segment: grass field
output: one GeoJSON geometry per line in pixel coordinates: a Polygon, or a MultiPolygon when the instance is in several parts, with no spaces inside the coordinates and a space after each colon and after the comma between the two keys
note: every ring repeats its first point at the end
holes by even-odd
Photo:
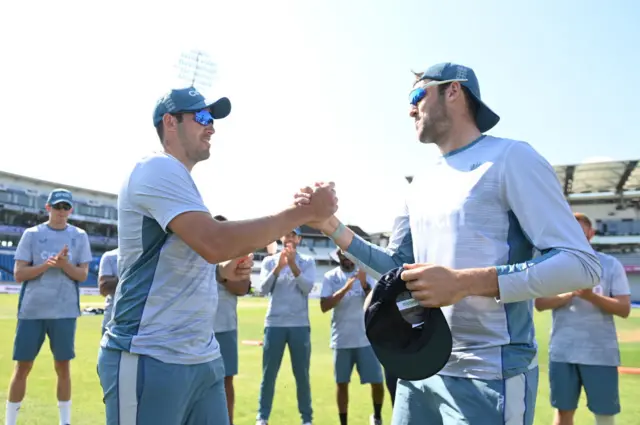
{"type": "MultiPolygon", "coordinates": [[[[78,322],[76,345],[76,358],[72,364],[73,394],[73,425],[95,425],[104,423],[104,409],[96,369],[99,335],[102,316],[82,316],[78,322]]],[[[317,300],[311,300],[312,344],[311,379],[315,425],[338,424],[333,376],[332,353],[329,347],[330,315],[321,313],[317,300]]],[[[55,398],[55,379],[50,352],[46,341],[28,382],[27,394],[19,416],[19,425],[49,425],[57,423],[58,413],[55,398]]],[[[254,424],[261,373],[261,347],[240,344],[240,373],[236,378],[236,425],[254,424]]],[[[0,294],[0,397],[3,401],[0,413],[0,423],[4,423],[6,392],[13,366],[12,354],[17,296],[0,294]]],[[[295,387],[288,356],[286,354],[279,376],[271,421],[273,425],[300,425],[295,394],[295,387]]],[[[535,424],[550,424],[552,416],[548,398],[547,353],[550,314],[536,314],[536,323],[540,354],[540,382],[535,424]]],[[[239,301],[239,340],[258,340],[262,338],[266,299],[245,298],[239,301]]],[[[623,366],[640,367],[640,311],[636,309],[628,320],[618,320],[623,366]]],[[[620,375],[620,384],[622,412],[617,419],[617,425],[637,424],[640,416],[640,375],[620,375]]],[[[350,397],[349,424],[367,424],[372,410],[369,389],[360,385],[354,372],[350,397]]],[[[593,423],[587,408],[583,397],[576,419],[577,424],[593,423]]],[[[92,304],[101,305],[103,298],[88,296],[82,299],[83,305],[92,304]]],[[[391,415],[390,403],[387,395],[383,412],[385,423],[389,423],[391,415]]]]}

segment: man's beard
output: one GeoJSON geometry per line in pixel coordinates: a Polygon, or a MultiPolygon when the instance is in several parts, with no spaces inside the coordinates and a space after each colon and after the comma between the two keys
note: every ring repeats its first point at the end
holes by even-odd
{"type": "Polygon", "coordinates": [[[443,99],[439,99],[438,106],[433,108],[433,109],[429,114],[426,121],[422,119],[421,126],[418,137],[420,142],[427,144],[433,143],[437,145],[446,133],[450,130],[451,126],[450,118],[446,110],[443,99]]]}
{"type": "Polygon", "coordinates": [[[343,261],[340,264],[341,267],[343,271],[348,272],[350,272],[354,270],[355,268],[355,264],[351,262],[348,263],[343,261]]]}

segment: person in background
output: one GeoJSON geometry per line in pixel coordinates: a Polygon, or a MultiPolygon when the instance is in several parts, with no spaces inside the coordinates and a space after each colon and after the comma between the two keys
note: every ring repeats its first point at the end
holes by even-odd
{"type": "Polygon", "coordinates": [[[57,376],[57,393],[60,425],[69,425],[71,421],[71,385],[70,362],[75,356],[76,318],[81,315],[78,284],[87,280],[89,267],[92,257],[88,235],[85,231],[67,223],[73,207],[72,193],[64,189],[55,189],[50,193],[45,206],[49,216],[49,221],[25,230],[18,244],[15,256],[14,274],[16,282],[22,284],[18,308],[18,320],[14,344],[13,358],[16,362],[9,388],[5,424],[16,425],[18,413],[26,391],[26,383],[34,362],[47,335],[54,360],[54,365],[57,376]]]}
{"type": "Polygon", "coordinates": [[[313,288],[316,270],[315,260],[311,257],[298,253],[297,248],[302,240],[300,228],[296,228],[281,238],[283,250],[273,255],[265,257],[262,263],[259,287],[259,292],[264,295],[270,295],[268,310],[265,320],[263,358],[263,373],[259,398],[259,408],[256,425],[266,425],[271,412],[276,379],[281,363],[285,348],[288,344],[297,390],[298,408],[304,425],[310,425],[312,421],[312,409],[309,371],[311,350],[309,317],[308,312],[308,296],[313,288]]]}
{"type": "MultiPolygon", "coordinates": [[[[218,304],[215,317],[214,328],[215,335],[220,347],[220,351],[223,359],[225,371],[224,385],[225,389],[230,424],[233,425],[235,397],[233,378],[238,372],[238,336],[237,303],[238,297],[248,294],[251,286],[251,279],[243,281],[229,281],[217,282],[218,292],[218,304]]],[[[218,215],[213,218],[219,221],[228,221],[223,215],[218,215]]]]}
{"type": "Polygon", "coordinates": [[[323,313],[333,310],[331,321],[331,347],[334,351],[334,373],[337,386],[337,400],[340,424],[347,425],[349,397],[349,384],[353,368],[356,365],[361,384],[370,384],[374,411],[370,419],[370,425],[382,425],[381,413],[384,396],[383,374],[381,366],[367,338],[364,322],[364,306],[366,298],[376,283],[363,269],[356,270],[355,264],[345,256],[339,248],[332,254],[332,258],[340,265],[324,274],[320,299],[320,306],[323,313]]]}
{"type": "MultiPolygon", "coordinates": [[[[629,316],[631,308],[629,283],[623,265],[615,257],[600,252],[596,252],[603,270],[600,283],[593,288],[585,289],[549,297],[535,299],[535,306],[538,311],[551,310],[553,318],[549,348],[549,363],[550,397],[551,405],[556,409],[553,425],[573,425],[573,418],[579,402],[581,387],[586,391],[588,409],[595,415],[595,425],[613,425],[615,416],[621,411],[619,398],[618,375],[620,356],[614,316],[625,318],[629,316]]],[[[583,213],[574,213],[586,237],[590,241],[595,234],[591,220],[583,213]]]]}
{"type": "Polygon", "coordinates": [[[104,316],[101,329],[101,335],[103,335],[106,329],[107,324],[111,318],[113,303],[113,297],[119,280],[118,275],[117,259],[118,255],[118,248],[105,252],[102,256],[100,260],[98,277],[99,291],[101,296],[105,297],[105,301],[104,316]]]}

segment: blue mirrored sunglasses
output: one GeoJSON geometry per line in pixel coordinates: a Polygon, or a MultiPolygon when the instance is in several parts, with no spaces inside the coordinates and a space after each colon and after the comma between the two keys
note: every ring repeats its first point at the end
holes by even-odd
{"type": "Polygon", "coordinates": [[[426,96],[428,87],[431,87],[454,82],[462,82],[469,81],[466,79],[450,79],[452,80],[431,81],[423,86],[415,89],[410,92],[409,99],[411,105],[415,106],[426,96]]]}
{"type": "Polygon", "coordinates": [[[195,113],[194,116],[194,120],[198,123],[204,126],[208,126],[214,122],[214,119],[210,111],[205,109],[195,113]]]}

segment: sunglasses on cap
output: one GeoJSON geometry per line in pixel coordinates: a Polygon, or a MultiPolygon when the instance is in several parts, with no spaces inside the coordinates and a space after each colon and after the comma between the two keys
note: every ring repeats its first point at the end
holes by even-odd
{"type": "Polygon", "coordinates": [[[71,205],[67,204],[68,203],[60,202],[62,203],[58,203],[52,206],[53,209],[59,210],[63,210],[68,211],[71,209],[71,205]]]}
{"type": "Polygon", "coordinates": [[[449,80],[436,81],[438,80],[431,81],[423,86],[415,89],[411,91],[409,97],[411,105],[415,106],[426,96],[427,92],[427,88],[431,87],[450,83],[455,82],[460,82],[469,81],[466,79],[453,79],[449,80]]]}

